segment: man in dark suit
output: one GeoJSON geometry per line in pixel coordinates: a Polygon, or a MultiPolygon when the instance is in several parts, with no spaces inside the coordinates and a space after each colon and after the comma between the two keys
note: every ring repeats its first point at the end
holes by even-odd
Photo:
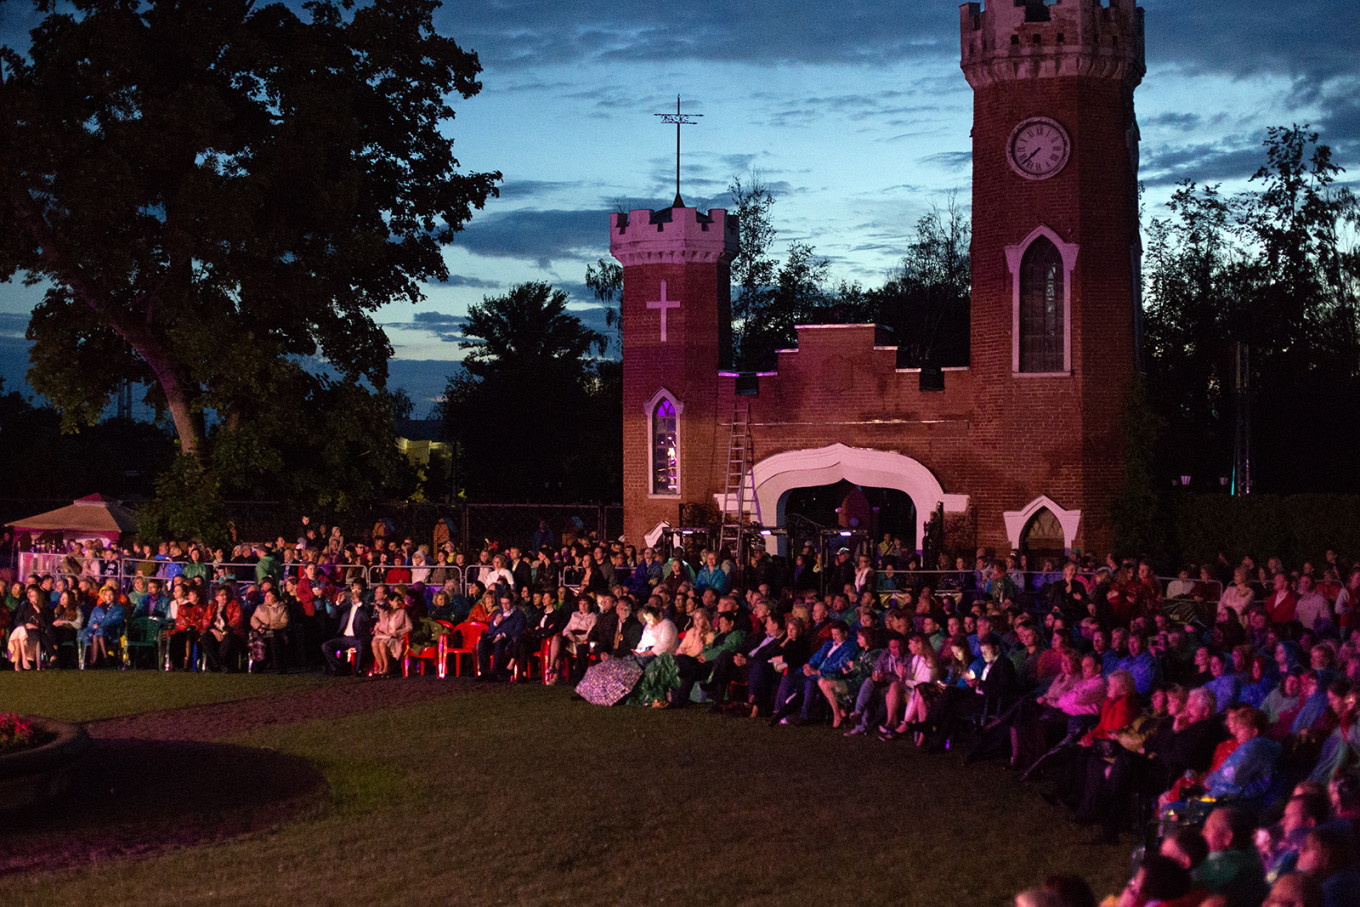
{"type": "Polygon", "coordinates": [[[340,635],[325,642],[321,647],[328,674],[337,674],[339,669],[339,653],[348,649],[357,649],[354,670],[355,675],[361,673],[365,654],[369,652],[369,638],[371,634],[372,611],[364,600],[361,585],[355,582],[351,588],[349,599],[339,614],[338,627],[340,635]]]}
{"type": "Polygon", "coordinates": [[[964,722],[985,715],[997,715],[1020,695],[1021,690],[1013,661],[1003,656],[1001,640],[993,633],[988,633],[979,640],[980,658],[970,669],[968,679],[969,689],[950,687],[943,691],[932,706],[928,723],[934,725],[928,748],[934,752],[944,751],[948,740],[955,735],[964,722]]]}
{"type": "Polygon", "coordinates": [[[525,632],[527,623],[524,613],[515,607],[515,598],[512,591],[506,590],[499,596],[499,609],[492,618],[489,626],[478,641],[477,650],[481,678],[487,680],[508,680],[510,676],[510,660],[520,637],[525,632]]]}

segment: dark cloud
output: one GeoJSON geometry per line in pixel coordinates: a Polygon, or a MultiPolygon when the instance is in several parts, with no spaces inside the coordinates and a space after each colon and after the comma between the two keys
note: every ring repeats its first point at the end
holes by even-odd
{"type": "Polygon", "coordinates": [[[419,327],[431,329],[446,329],[453,327],[460,326],[466,322],[466,317],[442,312],[417,312],[413,317],[413,324],[419,327]]]}
{"type": "Polygon", "coordinates": [[[1179,0],[1144,0],[1148,65],[1168,63],[1194,73],[1225,73],[1240,78],[1276,73],[1295,80],[1297,89],[1304,95],[1320,88],[1331,77],[1358,72],[1356,48],[1360,41],[1353,9],[1331,0],[1235,0],[1230,4],[1179,0]]]}
{"type": "Polygon", "coordinates": [[[1139,119],[1140,129],[1166,129],[1172,131],[1190,131],[1200,126],[1204,118],[1197,114],[1180,112],[1166,112],[1153,116],[1139,119]]]}
{"type": "Polygon", "coordinates": [[[410,322],[389,322],[382,324],[382,328],[427,332],[444,342],[452,343],[464,339],[462,329],[467,320],[465,316],[433,311],[421,311],[414,314],[410,322]]]}
{"type": "Polygon", "coordinates": [[[758,171],[757,161],[765,155],[761,154],[748,154],[734,153],[722,155],[720,159],[722,165],[735,175],[746,175],[753,171],[758,171]]]}
{"type": "MultiPolygon", "coordinates": [[[[1342,160],[1355,161],[1360,154],[1360,96],[1355,95],[1353,86],[1341,96],[1331,98],[1325,106],[1325,111],[1313,125],[1319,135],[1319,141],[1332,147],[1335,156],[1342,160]]],[[[1350,180],[1355,180],[1358,174],[1350,173],[1350,180]]]]}
{"type": "Polygon", "coordinates": [[[503,200],[524,201],[535,197],[565,192],[580,192],[584,184],[578,181],[524,180],[508,179],[500,185],[499,198],[503,200]]]}
{"type": "Polygon", "coordinates": [[[936,165],[948,170],[970,170],[972,161],[971,151],[952,151],[948,152],[939,152],[920,159],[919,163],[927,165],[936,165]]]}
{"type": "MultiPolygon", "coordinates": [[[[799,127],[821,128],[828,116],[842,117],[860,124],[865,128],[879,128],[885,125],[896,128],[936,122],[946,109],[936,93],[924,91],[918,83],[903,87],[883,89],[871,92],[825,93],[796,95],[761,91],[754,93],[753,100],[766,112],[759,122],[763,126],[775,128],[799,127]]],[[[955,90],[961,93],[968,90],[962,76],[957,76],[955,90]]]]}
{"type": "Polygon", "coordinates": [[[1260,144],[1237,137],[1224,143],[1210,143],[1176,146],[1145,147],[1140,163],[1140,179],[1148,187],[1170,186],[1187,179],[1203,184],[1247,179],[1252,176],[1266,160],[1260,144]]]}
{"type": "Polygon", "coordinates": [[[450,378],[462,373],[461,363],[449,360],[403,359],[395,358],[389,361],[388,389],[404,389],[412,399],[414,406],[414,418],[424,418],[428,416],[435,402],[442,397],[450,378]]]}
{"type": "Polygon", "coordinates": [[[540,267],[550,268],[553,261],[560,258],[594,258],[607,253],[609,240],[608,211],[602,208],[587,210],[527,210],[489,213],[473,219],[459,236],[457,244],[475,255],[534,260],[540,267]]]}
{"type": "Polygon", "coordinates": [[[619,4],[602,0],[579,0],[573,4],[546,3],[535,0],[477,2],[473,16],[470,3],[448,3],[438,15],[444,29],[465,47],[476,50],[487,68],[528,67],[547,64],[578,64],[598,61],[649,62],[696,59],[714,62],[880,63],[885,59],[909,59],[938,54],[957,45],[957,17],[951,5],[872,0],[837,7],[832,15],[823,3],[758,0],[724,6],[718,16],[710,4],[619,4]]]}
{"type": "MultiPolygon", "coordinates": [[[[797,193],[802,188],[802,184],[782,179],[771,179],[766,171],[757,171],[757,175],[760,184],[772,194],[777,203],[779,199],[789,197],[797,193]]],[[[709,200],[711,206],[731,210],[735,208],[733,198],[728,190],[731,184],[729,179],[718,193],[712,196],[709,200]]],[[[744,187],[749,189],[751,185],[748,172],[731,174],[740,178],[744,187]]]]}
{"type": "MultiPolygon", "coordinates": [[[[23,338],[30,320],[30,314],[26,312],[0,312],[0,337],[14,337],[23,338]]],[[[0,286],[8,290],[13,285],[0,284],[0,286]]]]}
{"type": "Polygon", "coordinates": [[[3,383],[0,387],[0,393],[18,392],[31,399],[35,396],[27,384],[27,372],[29,364],[29,351],[32,344],[23,336],[29,320],[28,314],[0,313],[0,379],[3,383]]]}
{"type": "Polygon", "coordinates": [[[500,282],[456,274],[451,274],[447,279],[438,283],[439,286],[452,287],[466,287],[480,289],[493,289],[501,286],[500,282]]]}

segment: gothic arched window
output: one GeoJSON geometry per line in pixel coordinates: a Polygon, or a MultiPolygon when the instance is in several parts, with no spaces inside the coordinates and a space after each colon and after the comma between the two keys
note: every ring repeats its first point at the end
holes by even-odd
{"type": "Polygon", "coordinates": [[[1025,251],[1020,266],[1018,337],[1019,371],[1023,373],[1052,373],[1066,370],[1065,356],[1064,291],[1064,270],[1062,257],[1057,247],[1046,237],[1038,236],[1025,251]]]}
{"type": "Polygon", "coordinates": [[[674,495],[679,493],[678,428],[678,413],[673,401],[663,396],[655,404],[651,413],[652,467],[651,494],[674,495]]]}

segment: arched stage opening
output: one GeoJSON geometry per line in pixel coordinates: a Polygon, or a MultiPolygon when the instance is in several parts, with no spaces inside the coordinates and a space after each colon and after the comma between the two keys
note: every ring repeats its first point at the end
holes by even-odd
{"type": "MultiPolygon", "coordinates": [[[[868,488],[886,493],[899,492],[910,501],[911,510],[909,521],[901,533],[904,543],[920,546],[926,522],[941,504],[947,513],[964,512],[969,504],[967,495],[947,494],[931,470],[915,459],[894,451],[850,447],[838,443],[819,448],[788,451],[770,456],[756,463],[751,472],[756,518],[765,525],[785,527],[790,493],[797,489],[831,486],[856,486],[869,498],[868,488]]],[[[880,499],[890,503],[892,498],[886,496],[880,499]]]]}
{"type": "Polygon", "coordinates": [[[901,538],[904,548],[913,549],[918,546],[916,512],[911,497],[897,488],[863,487],[844,479],[830,485],[797,487],[786,492],[783,508],[785,527],[793,537],[801,527],[812,525],[862,534],[873,543],[877,543],[885,533],[901,538]]]}

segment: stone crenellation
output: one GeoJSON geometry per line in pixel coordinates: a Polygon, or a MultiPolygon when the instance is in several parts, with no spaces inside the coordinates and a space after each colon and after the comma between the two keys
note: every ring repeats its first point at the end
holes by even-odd
{"type": "Polygon", "coordinates": [[[1110,0],[1107,6],[1099,0],[1057,0],[1049,5],[1039,2],[1017,5],[1006,2],[990,2],[984,10],[979,2],[965,3],[960,7],[961,29],[961,66],[969,83],[974,89],[1000,81],[1075,76],[1126,79],[1135,86],[1145,73],[1143,12],[1133,0],[1110,0]]]}
{"type": "Polygon", "coordinates": [[[687,261],[703,262],[730,261],[739,249],[738,218],[719,208],[712,209],[705,214],[694,208],[668,208],[658,210],[638,209],[626,214],[614,214],[611,220],[611,252],[623,265],[687,261]]]}

